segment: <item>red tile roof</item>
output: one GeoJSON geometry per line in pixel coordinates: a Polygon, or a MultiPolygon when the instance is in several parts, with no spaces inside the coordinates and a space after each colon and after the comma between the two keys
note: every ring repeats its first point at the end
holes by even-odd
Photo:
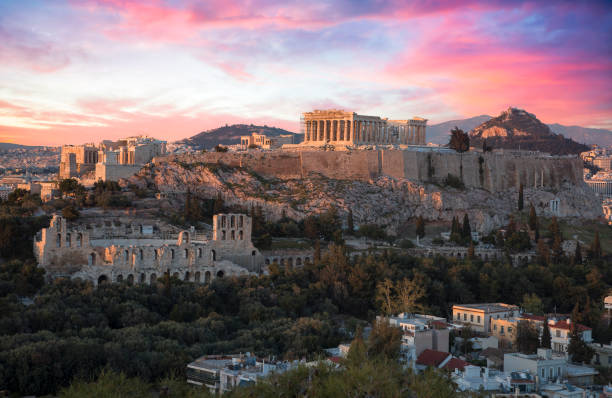
{"type": "Polygon", "coordinates": [[[454,357],[450,359],[448,363],[443,366],[444,369],[448,369],[452,371],[456,369],[460,369],[458,370],[464,371],[465,366],[469,365],[469,363],[458,358],[454,357]]]}
{"type": "MultiPolygon", "coordinates": [[[[571,330],[571,323],[568,323],[567,320],[562,320],[550,325],[550,328],[562,329],[567,330],[571,330]]],[[[580,332],[592,329],[582,324],[576,324],[573,326],[576,326],[580,332]]]]}
{"type": "Polygon", "coordinates": [[[431,326],[435,328],[436,329],[447,329],[449,326],[449,324],[445,322],[436,320],[435,320],[431,322],[431,326]]]}
{"type": "Polygon", "coordinates": [[[536,321],[545,321],[547,317],[541,316],[530,314],[522,314],[521,317],[525,319],[536,321]]]}
{"type": "Polygon", "coordinates": [[[335,356],[333,356],[328,358],[329,360],[335,363],[340,363],[342,359],[342,358],[335,356]]]}
{"type": "Polygon", "coordinates": [[[420,365],[430,366],[434,367],[438,367],[443,361],[451,355],[447,352],[442,352],[429,349],[425,349],[418,357],[416,363],[420,365]]]}

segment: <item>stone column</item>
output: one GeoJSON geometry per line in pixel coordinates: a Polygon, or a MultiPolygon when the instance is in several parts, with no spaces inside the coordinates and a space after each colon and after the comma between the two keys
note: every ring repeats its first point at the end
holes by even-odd
{"type": "Polygon", "coordinates": [[[324,128],[323,132],[324,132],[323,136],[323,140],[324,142],[328,140],[328,136],[329,132],[328,129],[328,120],[324,120],[323,122],[324,124],[324,128]]]}

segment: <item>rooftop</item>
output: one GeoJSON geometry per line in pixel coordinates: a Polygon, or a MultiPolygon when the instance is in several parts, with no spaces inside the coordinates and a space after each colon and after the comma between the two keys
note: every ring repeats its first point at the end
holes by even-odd
{"type": "Polygon", "coordinates": [[[475,310],[479,310],[489,312],[502,312],[512,310],[518,310],[519,308],[518,306],[501,303],[478,303],[474,304],[457,304],[453,305],[453,308],[462,308],[475,310]]]}
{"type": "MultiPolygon", "coordinates": [[[[567,330],[571,330],[571,322],[568,322],[568,320],[560,320],[562,321],[558,321],[555,323],[550,323],[548,327],[552,328],[567,330]]],[[[576,328],[577,327],[578,331],[582,331],[591,330],[591,328],[581,324],[575,324],[576,328]]]]}
{"type": "Polygon", "coordinates": [[[430,366],[437,367],[447,359],[451,354],[447,352],[443,352],[429,349],[425,349],[418,357],[416,363],[420,365],[430,366]]]}

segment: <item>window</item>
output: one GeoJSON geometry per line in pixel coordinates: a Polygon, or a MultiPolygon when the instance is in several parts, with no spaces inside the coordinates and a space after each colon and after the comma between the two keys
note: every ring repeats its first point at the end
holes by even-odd
{"type": "Polygon", "coordinates": [[[472,313],[470,316],[470,322],[473,322],[474,320],[474,316],[472,313]]]}
{"type": "Polygon", "coordinates": [[[511,333],[512,331],[512,327],[508,327],[507,331],[509,332],[507,333],[511,333]]]}
{"type": "Polygon", "coordinates": [[[556,330],[556,337],[561,337],[561,331],[560,330],[556,330]]]}
{"type": "Polygon", "coordinates": [[[465,312],[463,315],[463,320],[466,321],[467,321],[467,315],[465,312]]]}
{"type": "Polygon", "coordinates": [[[504,326],[502,326],[504,325],[500,326],[500,334],[504,334],[504,326]]]}
{"type": "Polygon", "coordinates": [[[559,366],[557,369],[557,377],[561,377],[561,369],[559,366]]]}
{"type": "Polygon", "coordinates": [[[496,331],[497,329],[497,324],[494,324],[493,329],[494,330],[496,331]]]}
{"type": "Polygon", "coordinates": [[[456,318],[458,320],[462,319],[461,318],[461,314],[458,312],[457,311],[456,318]]]}
{"type": "Polygon", "coordinates": [[[541,370],[541,377],[544,378],[545,378],[545,370],[543,367],[541,370]]]}
{"type": "Polygon", "coordinates": [[[481,321],[481,316],[477,316],[477,323],[479,323],[480,325],[481,321]]]}
{"type": "Polygon", "coordinates": [[[608,364],[612,364],[612,356],[609,356],[608,359],[608,364]]]}
{"type": "Polygon", "coordinates": [[[551,367],[549,370],[549,377],[552,379],[554,376],[554,368],[551,367]]]}

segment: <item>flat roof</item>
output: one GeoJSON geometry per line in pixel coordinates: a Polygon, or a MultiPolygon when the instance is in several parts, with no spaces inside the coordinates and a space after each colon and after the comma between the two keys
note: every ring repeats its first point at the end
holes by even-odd
{"type": "Polygon", "coordinates": [[[453,305],[453,309],[458,308],[468,309],[473,310],[477,310],[489,312],[502,312],[512,310],[517,310],[520,308],[515,305],[511,305],[503,303],[478,303],[474,304],[457,304],[453,305]]]}

